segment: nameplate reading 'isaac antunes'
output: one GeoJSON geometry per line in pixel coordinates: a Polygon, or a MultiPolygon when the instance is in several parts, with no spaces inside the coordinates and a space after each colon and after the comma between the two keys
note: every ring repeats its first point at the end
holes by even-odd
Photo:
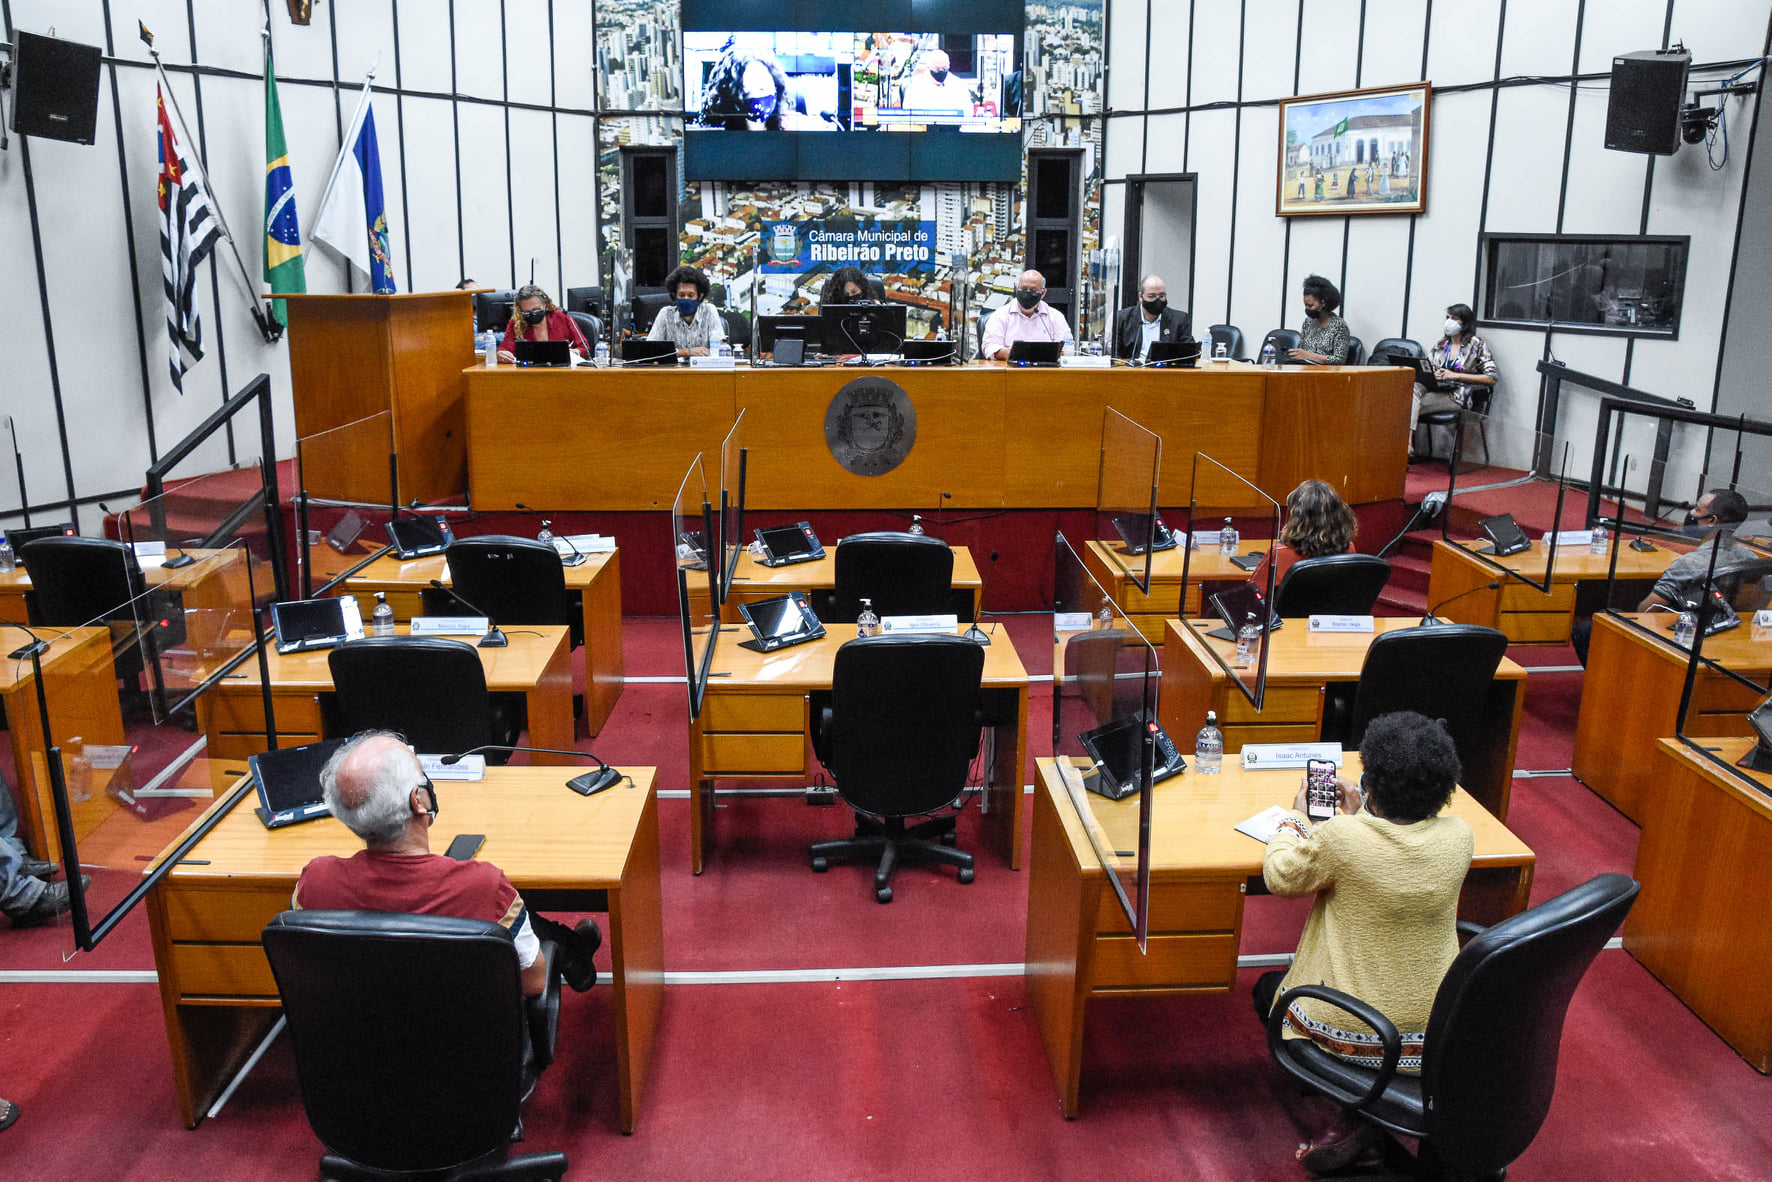
{"type": "Polygon", "coordinates": [[[872,375],[855,378],[841,387],[830,402],[825,419],[825,440],[834,459],[846,470],[860,476],[882,475],[893,470],[908,456],[916,439],[916,415],[909,396],[900,385],[884,377],[872,375]]]}

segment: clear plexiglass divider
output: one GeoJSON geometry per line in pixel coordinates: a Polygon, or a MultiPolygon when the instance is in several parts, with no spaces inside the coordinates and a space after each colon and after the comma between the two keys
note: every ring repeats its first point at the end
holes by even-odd
{"type": "Polygon", "coordinates": [[[270,722],[248,723],[239,707],[217,711],[216,698],[245,682],[260,685],[258,607],[270,594],[269,565],[242,539],[223,545],[211,536],[205,546],[190,548],[192,563],[169,568],[161,555],[130,556],[139,569],[135,594],[74,626],[0,626],[0,691],[6,703],[13,766],[5,773],[21,842],[31,856],[58,864],[73,906],[59,917],[73,949],[93,948],[142,897],[169,849],[212,807],[231,808],[247,777],[247,756],[274,743],[270,722]]]}
{"type": "Polygon", "coordinates": [[[1057,536],[1053,598],[1053,749],[1057,774],[1141,948],[1147,935],[1151,817],[1159,769],[1169,766],[1157,726],[1158,654],[1092,574],[1062,533],[1057,536]]]}
{"type": "Polygon", "coordinates": [[[1184,536],[1176,539],[1183,551],[1181,566],[1182,598],[1181,625],[1258,713],[1264,704],[1270,635],[1283,623],[1272,614],[1277,583],[1275,558],[1281,529],[1280,505],[1248,479],[1205,453],[1194,453],[1184,536]],[[1197,613],[1185,610],[1197,601],[1197,613]]]}
{"type": "Polygon", "coordinates": [[[731,595],[731,584],[739,559],[748,543],[744,535],[745,523],[745,500],[749,457],[745,426],[746,414],[742,407],[733,425],[723,440],[721,449],[719,518],[721,566],[719,573],[719,603],[724,604],[731,595]]]}
{"type": "Polygon", "coordinates": [[[718,535],[704,473],[702,454],[697,453],[687,469],[674,499],[670,527],[671,561],[675,567],[688,687],[689,711],[692,722],[699,714],[702,692],[719,628],[719,612],[714,596],[718,535]]]}
{"type": "Polygon", "coordinates": [[[298,438],[296,448],[296,518],[298,575],[293,593],[300,598],[313,597],[329,584],[339,582],[389,550],[388,524],[396,517],[396,481],[392,461],[392,429],[390,413],[382,412],[337,427],[298,438]]]}
{"type": "MultiPolygon", "coordinates": [[[[1591,522],[1580,516],[1586,503],[1568,489],[1571,445],[1530,428],[1522,428],[1491,417],[1470,414],[1455,437],[1447,488],[1442,499],[1429,494],[1418,511],[1418,518],[1437,515],[1441,540],[1487,568],[1502,588],[1517,582],[1548,593],[1557,564],[1588,553],[1591,522]],[[1479,466],[1460,462],[1462,452],[1485,441],[1488,462],[1479,466]]],[[[1470,593],[1488,589],[1480,583],[1470,593]]]]}
{"type": "Polygon", "coordinates": [[[1100,448],[1095,537],[1111,560],[1118,565],[1142,593],[1149,593],[1154,555],[1170,541],[1157,510],[1158,482],[1161,465],[1161,438],[1111,406],[1104,411],[1100,448]]]}

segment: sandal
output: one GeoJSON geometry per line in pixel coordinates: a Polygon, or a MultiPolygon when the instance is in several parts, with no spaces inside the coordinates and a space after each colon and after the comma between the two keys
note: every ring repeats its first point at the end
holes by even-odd
{"type": "Polygon", "coordinates": [[[18,1104],[5,1100],[0,1100],[0,1131],[10,1127],[17,1119],[21,1111],[18,1104]]]}
{"type": "Polygon", "coordinates": [[[1341,1169],[1359,1162],[1365,1164],[1369,1158],[1375,1165],[1381,1150],[1381,1133],[1377,1126],[1363,1119],[1344,1117],[1311,1141],[1301,1144],[1296,1152],[1297,1160],[1311,1172],[1321,1174],[1341,1169]]]}

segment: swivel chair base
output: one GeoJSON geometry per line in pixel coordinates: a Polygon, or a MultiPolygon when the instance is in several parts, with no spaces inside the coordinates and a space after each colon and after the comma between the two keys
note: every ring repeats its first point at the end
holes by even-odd
{"type": "Polygon", "coordinates": [[[891,880],[901,861],[950,865],[958,868],[958,882],[970,884],[974,877],[973,855],[953,848],[955,817],[945,815],[908,828],[903,817],[890,817],[880,821],[858,817],[857,834],[851,838],[815,843],[810,847],[812,869],[820,874],[827,870],[831,859],[878,859],[874,882],[876,900],[883,904],[892,901],[891,880]]]}

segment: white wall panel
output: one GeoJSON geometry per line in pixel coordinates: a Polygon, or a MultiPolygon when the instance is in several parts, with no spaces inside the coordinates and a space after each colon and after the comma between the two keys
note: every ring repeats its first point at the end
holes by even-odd
{"type": "Polygon", "coordinates": [[[1610,71],[1612,58],[1618,54],[1660,48],[1663,24],[1666,12],[1666,4],[1641,3],[1637,4],[1608,4],[1600,7],[1590,4],[1583,22],[1579,73],[1610,71]]]}
{"type": "Polygon", "coordinates": [[[1404,321],[1403,299],[1408,257],[1408,218],[1388,216],[1353,217],[1349,222],[1344,315],[1354,336],[1360,337],[1369,350],[1378,339],[1400,335],[1404,321]]]}
{"type": "Polygon", "coordinates": [[[1500,0],[1462,0],[1454,11],[1448,11],[1443,4],[1433,15],[1429,28],[1430,45],[1428,79],[1438,86],[1450,86],[1489,80],[1495,76],[1495,51],[1500,12],[1500,0]]]}
{"type": "Polygon", "coordinates": [[[393,0],[353,0],[346,4],[335,4],[333,15],[338,25],[339,77],[342,83],[357,84],[373,66],[377,71],[375,81],[377,86],[393,86],[395,81],[394,59],[395,55],[393,0]]]}
{"type": "Polygon", "coordinates": [[[1256,326],[1253,330],[1244,325],[1245,333],[1250,339],[1252,350],[1259,347],[1261,336],[1269,329],[1277,327],[1298,328],[1303,322],[1302,281],[1312,273],[1321,275],[1340,287],[1342,280],[1341,266],[1345,219],[1340,217],[1293,217],[1291,221],[1290,251],[1286,277],[1282,290],[1283,322],[1256,326]]]}
{"type": "Polygon", "coordinates": [[[500,108],[463,102],[458,109],[463,157],[457,176],[461,194],[462,232],[466,273],[484,281],[489,276],[498,276],[501,286],[514,279],[511,257],[509,212],[507,206],[505,134],[504,119],[500,108]]]}
{"type": "Polygon", "coordinates": [[[452,88],[451,26],[446,18],[447,8],[436,0],[394,0],[397,10],[401,56],[401,77],[404,88],[447,94],[452,88]]]}
{"type": "MultiPolygon", "coordinates": [[[[1358,46],[1360,14],[1360,0],[1316,0],[1304,7],[1301,32],[1298,93],[1307,95],[1353,89],[1356,85],[1356,57],[1358,46]]],[[[1283,46],[1284,37],[1275,38],[1283,46]]]]}
{"type": "Polygon", "coordinates": [[[489,99],[502,99],[505,75],[504,53],[505,39],[501,25],[499,0],[454,0],[456,77],[458,93],[489,99]]]}
{"type": "MultiPolygon", "coordinates": [[[[26,471],[25,490],[31,502],[40,504],[66,495],[60,440],[50,384],[48,350],[40,330],[41,318],[33,259],[32,240],[23,175],[22,150],[15,140],[13,149],[0,154],[0,258],[8,260],[7,274],[18,295],[12,303],[15,320],[6,366],[0,373],[0,414],[12,415],[26,471]]],[[[0,505],[10,509],[19,503],[14,475],[0,476],[0,505]]],[[[44,203],[38,155],[33,146],[33,170],[38,179],[38,206],[44,203]]],[[[11,438],[0,433],[0,447],[11,447],[11,438]]]]}
{"type": "Polygon", "coordinates": [[[1364,87],[1381,86],[1422,80],[1422,53],[1427,7],[1418,0],[1367,0],[1364,43],[1360,83],[1364,87]]]}
{"type": "Polygon", "coordinates": [[[509,67],[509,101],[547,106],[552,101],[550,76],[554,52],[548,30],[546,6],[527,3],[506,4],[504,12],[506,55],[509,67]]]}
{"type": "Polygon", "coordinates": [[[527,282],[533,258],[536,280],[564,307],[564,286],[561,281],[555,218],[556,204],[553,173],[554,149],[551,117],[545,113],[513,109],[510,114],[512,145],[511,179],[515,214],[513,224],[518,276],[527,282]]]}
{"type": "Polygon", "coordinates": [[[1198,175],[1196,226],[1194,320],[1200,324],[1222,323],[1227,313],[1226,295],[1229,270],[1234,113],[1230,111],[1209,111],[1193,116],[1190,157],[1193,171],[1198,175]]]}
{"type": "MultiPolygon", "coordinates": [[[[1676,0],[1670,41],[1684,43],[1693,53],[1695,62],[1730,60],[1754,56],[1760,53],[1766,41],[1768,29],[1768,10],[1764,3],[1745,3],[1740,0],[1676,0]]],[[[1658,47],[1652,42],[1644,44],[1641,48],[1658,47]]]]}
{"type": "Polygon", "coordinates": [[[554,18],[553,48],[555,59],[556,100],[559,106],[589,110],[594,106],[593,85],[594,50],[591,0],[551,0],[554,18]]]}
{"type": "Polygon", "coordinates": [[[1104,161],[1105,177],[1120,177],[1144,171],[1145,137],[1145,119],[1141,117],[1114,118],[1107,123],[1105,141],[1104,161]]]}
{"type": "MultiPolygon", "coordinates": [[[[344,11],[332,12],[326,7],[316,6],[313,22],[307,27],[295,26],[289,22],[286,5],[273,4],[271,14],[277,71],[283,77],[331,81],[333,77],[332,48],[332,21],[336,18],[340,23],[340,44],[341,64],[344,59],[346,17],[344,11]]],[[[390,40],[383,63],[387,72],[384,79],[391,84],[393,77],[393,47],[390,40]]],[[[236,0],[211,0],[228,7],[257,12],[255,6],[240,3],[236,0]]],[[[207,29],[200,16],[200,36],[207,37],[207,29]]],[[[359,6],[353,3],[344,7],[355,9],[359,6]]]]}
{"type": "Polygon", "coordinates": [[[1435,99],[1429,158],[1427,213],[1417,219],[1407,332],[1403,334],[1426,344],[1437,338],[1445,306],[1457,302],[1476,304],[1477,296],[1472,286],[1477,254],[1477,239],[1482,193],[1483,146],[1487,143],[1489,120],[1489,94],[1479,91],[1437,95],[1435,99]]]}
{"type": "MultiPolygon", "coordinates": [[[[455,199],[457,184],[453,141],[452,104],[443,100],[408,98],[404,104],[408,145],[408,173],[410,224],[407,230],[413,243],[412,285],[419,290],[435,290],[450,287],[464,277],[458,258],[458,236],[455,199]]],[[[465,274],[488,285],[502,287],[508,279],[508,257],[493,271],[478,274],[470,267],[465,274]]],[[[496,159],[502,168],[502,142],[496,159]]]]}
{"type": "Polygon", "coordinates": [[[596,219],[595,181],[597,156],[593,119],[582,116],[560,115],[557,121],[557,148],[559,159],[562,252],[564,256],[565,274],[564,286],[589,286],[601,283],[599,249],[595,233],[596,219]]]}
{"type": "Polygon", "coordinates": [[[1245,5],[1245,36],[1243,48],[1243,97],[1245,102],[1280,98],[1292,95],[1295,62],[1294,41],[1282,34],[1296,28],[1299,17],[1299,0],[1249,0],[1245,5]]]}
{"type": "Polygon", "coordinates": [[[1187,171],[1184,149],[1188,149],[1190,142],[1187,115],[1151,116],[1145,138],[1144,172],[1178,172],[1187,171]]]}
{"type": "MultiPolygon", "coordinates": [[[[1149,24],[1149,49],[1152,59],[1149,75],[1149,109],[1158,110],[1182,107],[1188,104],[1190,38],[1189,25],[1190,9],[1202,6],[1177,0],[1150,3],[1149,24]]],[[[1115,63],[1117,69],[1135,74],[1143,85],[1144,64],[1131,54],[1123,58],[1116,52],[1115,63]]],[[[1114,20],[1128,7],[1145,7],[1137,0],[1116,6],[1114,20]]],[[[1202,102],[1198,82],[1196,78],[1194,103],[1202,102]]]]}
{"type": "Polygon", "coordinates": [[[1644,176],[1650,156],[1603,149],[1609,95],[1603,91],[1579,91],[1573,135],[1564,228],[1568,233],[1636,234],[1641,223],[1644,176]]]}
{"type": "MultiPolygon", "coordinates": [[[[262,31],[264,27],[264,13],[258,5],[241,3],[236,0],[194,0],[196,39],[195,59],[207,66],[250,73],[261,73],[263,64],[262,31]]],[[[113,13],[114,22],[121,14],[126,24],[127,14],[113,13]]]]}
{"type": "MultiPolygon", "coordinates": [[[[1530,86],[1501,90],[1496,105],[1493,165],[1485,227],[1488,232],[1547,232],[1555,230],[1566,135],[1567,88],[1530,86]]],[[[1469,166],[1469,182],[1481,186],[1480,156],[1469,166]]]]}
{"type": "MultiPolygon", "coordinates": [[[[1146,3],[1121,3],[1113,6],[1108,29],[1106,102],[1109,110],[1148,110],[1145,93],[1146,47],[1151,31],[1147,22],[1148,8],[1146,3]]],[[[1182,10],[1185,17],[1185,6],[1173,5],[1182,10]]]]}
{"type": "Polygon", "coordinates": [[[1265,322],[1281,303],[1282,262],[1285,246],[1285,222],[1274,215],[1278,109],[1269,107],[1245,110],[1242,121],[1235,241],[1235,279],[1228,319],[1212,321],[1243,326],[1265,322]]]}
{"type": "MultiPolygon", "coordinates": [[[[14,0],[9,4],[14,28],[47,36],[52,26],[57,37],[104,48],[104,16],[102,4],[97,0],[14,0]]],[[[135,40],[136,32],[133,23],[113,24],[114,34],[135,40]]],[[[181,32],[186,25],[181,8],[178,22],[181,32]]]]}
{"type": "MultiPolygon", "coordinates": [[[[113,12],[112,29],[115,40],[115,56],[132,61],[147,62],[151,60],[148,47],[138,38],[136,22],[144,23],[154,36],[156,48],[167,65],[188,64],[193,61],[186,7],[183,0],[143,0],[131,5],[128,13],[113,12]]],[[[14,3],[13,13],[20,26],[44,33],[50,25],[63,29],[61,18],[48,14],[60,11],[61,5],[38,0],[34,5],[14,3]],[[41,14],[35,25],[25,19],[24,11],[32,6],[41,14]]]]}
{"type": "MultiPolygon", "coordinates": [[[[1569,73],[1574,60],[1573,52],[1578,0],[1533,0],[1533,3],[1513,3],[1508,6],[1501,64],[1501,76],[1528,75],[1563,75],[1569,73]]],[[[1604,20],[1596,5],[1588,5],[1586,20],[1604,20]]]]}
{"type": "MultiPolygon", "coordinates": [[[[1192,64],[1191,103],[1194,107],[1215,102],[1234,102],[1238,95],[1240,27],[1236,9],[1228,5],[1196,3],[1194,7],[1194,24],[1191,45],[1188,50],[1192,64]]],[[[1182,75],[1189,58],[1182,55],[1183,41],[1174,39],[1158,60],[1167,68],[1152,67],[1153,105],[1159,75],[1182,75]]],[[[1186,78],[1169,78],[1168,86],[1177,88],[1186,78]]]]}

